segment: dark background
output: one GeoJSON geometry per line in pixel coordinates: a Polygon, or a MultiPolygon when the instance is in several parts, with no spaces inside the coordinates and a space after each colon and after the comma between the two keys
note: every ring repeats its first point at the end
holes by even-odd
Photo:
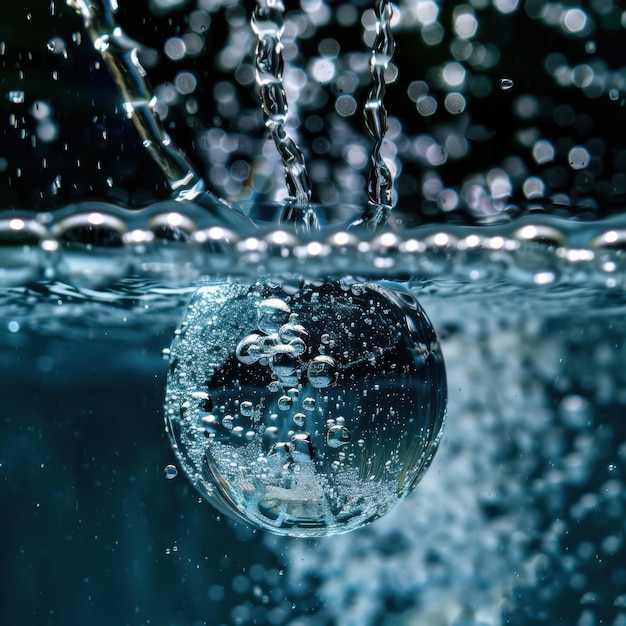
{"type": "Polygon", "coordinates": [[[167,364],[158,355],[168,339],[164,336],[149,341],[117,343],[96,338],[107,332],[103,329],[81,339],[80,346],[55,338],[32,336],[17,343],[3,331],[0,352],[2,409],[0,415],[0,580],[0,623],[10,625],[146,625],[231,624],[235,607],[242,605],[262,623],[281,623],[293,611],[285,590],[280,588],[280,563],[253,531],[223,519],[194,492],[183,473],[172,480],[165,479],[164,467],[175,460],[162,424],[162,402],[167,364]],[[236,576],[246,576],[248,583],[232,586],[236,576]],[[270,611],[278,622],[267,622],[270,611]]]}
{"type": "MultiPolygon", "coordinates": [[[[438,19],[444,28],[444,38],[439,46],[426,46],[418,31],[403,29],[396,31],[398,80],[389,87],[385,102],[390,114],[402,120],[404,131],[410,138],[424,133],[443,141],[452,127],[465,127],[470,147],[467,156],[435,168],[405,157],[398,183],[399,209],[416,221],[467,221],[463,206],[451,214],[424,200],[420,190],[422,177],[432,170],[442,177],[445,186],[458,187],[473,174],[486,174],[491,168],[509,167],[511,157],[519,158],[524,170],[520,176],[513,176],[512,215],[530,208],[520,188],[526,176],[538,176],[547,183],[546,197],[534,200],[532,209],[585,219],[621,212],[626,191],[626,133],[624,122],[624,93],[612,101],[606,93],[592,99],[575,86],[559,87],[544,67],[547,55],[558,50],[570,65],[591,64],[603,76],[622,71],[626,64],[620,11],[615,3],[580,2],[593,26],[586,37],[569,36],[557,27],[547,27],[539,18],[543,4],[530,0],[507,16],[490,7],[475,10],[480,26],[474,41],[497,47],[500,61],[492,68],[467,68],[470,79],[486,79],[492,86],[484,95],[473,95],[471,84],[464,88],[468,110],[461,116],[448,115],[443,106],[444,88],[439,84],[438,71],[445,63],[454,60],[450,50],[455,3],[443,2],[438,19]],[[515,131],[533,129],[556,146],[556,161],[537,165],[527,148],[520,145],[515,131]],[[423,79],[440,102],[437,114],[427,118],[418,115],[405,93],[409,83],[423,79]],[[586,146],[593,160],[583,172],[567,166],[567,153],[573,145],[586,146]],[[528,94],[538,103],[538,113],[531,119],[521,119],[515,112],[515,101],[528,94]],[[497,88],[502,77],[515,81],[511,90],[497,88]],[[554,205],[555,194],[565,194],[570,206],[554,205]],[[568,122],[557,122],[561,107],[569,108],[568,122]]],[[[124,117],[115,85],[82,29],[82,19],[62,1],[34,0],[25,7],[13,2],[3,8],[0,39],[5,44],[0,59],[0,157],[6,160],[0,172],[0,207],[49,210],[81,197],[102,197],[124,206],[137,207],[170,195],[162,175],[143,150],[132,123],[124,117]],[[51,103],[60,134],[56,141],[31,143],[36,124],[28,109],[38,100],[51,103]],[[46,43],[56,36],[66,42],[67,58],[49,51],[46,43]],[[16,105],[3,96],[13,90],[24,90],[26,102],[16,105]],[[62,182],[54,194],[51,190],[58,175],[62,182]]],[[[162,53],[166,38],[189,32],[189,14],[197,6],[192,2],[158,15],[145,0],[120,3],[118,23],[159,58],[147,68],[153,86],[173,81],[177,71],[190,68],[199,78],[197,114],[185,112],[186,98],[171,106],[164,127],[204,173],[209,165],[195,142],[199,132],[218,127],[229,133],[242,133],[240,123],[245,111],[248,136],[261,144],[267,137],[253,86],[239,84],[215,62],[228,40],[232,23],[247,29],[253,2],[238,3],[211,13],[211,25],[201,54],[175,63],[162,53]],[[234,85],[240,107],[235,115],[227,113],[212,88],[221,79],[234,85]]],[[[354,28],[342,28],[332,21],[310,38],[299,40],[300,53],[291,63],[300,68],[318,54],[318,43],[325,38],[339,38],[344,50],[364,51],[359,21],[354,28]]],[[[328,104],[317,109],[299,108],[303,119],[318,114],[328,123],[317,135],[300,128],[301,146],[312,162],[315,138],[338,142],[330,129],[336,88],[328,88],[328,104]]],[[[360,114],[343,122],[369,142],[360,114]]],[[[341,164],[340,144],[323,156],[333,165],[341,164]]],[[[250,159],[250,147],[243,142],[232,159],[250,159]]],[[[324,180],[314,181],[313,200],[323,199],[324,180]]],[[[361,102],[367,97],[369,86],[364,82],[355,94],[361,102]]],[[[244,59],[253,64],[253,45],[244,59]]],[[[369,9],[369,3],[358,2],[359,11],[369,9]]]]}

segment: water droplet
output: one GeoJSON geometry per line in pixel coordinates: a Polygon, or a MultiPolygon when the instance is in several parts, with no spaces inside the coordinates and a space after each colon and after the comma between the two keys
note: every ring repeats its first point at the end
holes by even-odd
{"type": "Polygon", "coordinates": [[[334,359],[325,355],[320,355],[315,357],[309,362],[307,374],[310,384],[314,387],[320,389],[328,387],[335,382],[337,371],[336,363],[334,359]]]}
{"type": "Polygon", "coordinates": [[[176,466],[171,464],[170,464],[165,467],[164,472],[166,479],[170,480],[176,478],[178,474],[178,470],[176,466]]]}
{"type": "Polygon", "coordinates": [[[504,77],[500,79],[499,83],[500,89],[504,90],[508,90],[512,89],[514,85],[514,81],[513,80],[509,78],[504,77]]]}
{"type": "Polygon", "coordinates": [[[236,348],[236,356],[238,360],[245,364],[251,364],[256,362],[263,356],[264,352],[260,345],[260,336],[257,334],[251,334],[240,341],[236,348]]]}
{"type": "Polygon", "coordinates": [[[257,308],[258,322],[258,329],[267,334],[278,332],[281,327],[288,322],[291,309],[287,303],[277,298],[269,298],[259,303],[257,308]]]}
{"type": "Polygon", "coordinates": [[[352,289],[332,281],[283,290],[278,284],[226,282],[200,288],[193,297],[180,332],[172,344],[170,358],[178,364],[168,376],[165,410],[168,428],[179,464],[208,501],[237,503],[232,515],[278,534],[320,536],[354,529],[386,513],[392,505],[405,497],[422,476],[438,445],[446,402],[446,386],[443,362],[434,331],[419,305],[400,296],[401,291],[374,283],[355,284],[352,289]],[[211,424],[207,424],[207,413],[199,392],[211,399],[211,424]],[[307,345],[306,351],[294,350],[294,340],[307,345]],[[433,346],[425,356],[418,347],[433,346]],[[319,353],[318,346],[325,346],[326,354],[319,353]],[[196,481],[201,474],[206,482],[196,481]]]}
{"type": "Polygon", "coordinates": [[[240,406],[240,411],[241,415],[245,417],[249,417],[252,416],[253,412],[253,406],[252,402],[248,401],[243,401],[240,406]]]}
{"type": "Polygon", "coordinates": [[[7,97],[10,102],[14,104],[21,104],[25,102],[25,95],[24,91],[20,90],[13,90],[8,92],[7,97]]]}
{"type": "Polygon", "coordinates": [[[329,427],[327,434],[327,444],[333,448],[337,448],[342,446],[350,442],[350,434],[349,430],[344,426],[337,425],[329,427]]]}

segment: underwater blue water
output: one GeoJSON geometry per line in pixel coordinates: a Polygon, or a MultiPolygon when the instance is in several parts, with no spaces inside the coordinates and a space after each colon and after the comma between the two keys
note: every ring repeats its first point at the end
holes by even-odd
{"type": "Polygon", "coordinates": [[[541,313],[550,291],[520,290],[532,312],[520,314],[504,295],[456,297],[431,289],[420,298],[439,334],[446,361],[449,390],[448,419],[440,450],[422,482],[406,501],[381,520],[346,535],[315,540],[274,537],[230,521],[200,499],[182,473],[168,480],[164,468],[177,463],[164,432],[162,410],[167,363],[161,356],[181,318],[189,294],[153,296],[149,303],[141,300],[142,289],[135,285],[136,300],[103,302],[87,297],[74,301],[56,285],[54,296],[4,290],[5,304],[0,325],[0,391],[2,399],[0,450],[1,562],[0,621],[4,624],[288,624],[295,625],[436,624],[615,624],[626,624],[625,472],[626,459],[624,312],[578,305],[574,296],[546,316],[541,313]]]}

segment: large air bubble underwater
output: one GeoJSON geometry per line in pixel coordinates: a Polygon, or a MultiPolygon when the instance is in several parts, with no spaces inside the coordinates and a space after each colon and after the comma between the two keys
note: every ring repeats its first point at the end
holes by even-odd
{"type": "Polygon", "coordinates": [[[283,624],[292,626],[626,624],[624,320],[625,160],[623,9],[615,2],[552,3],[540,1],[446,2],[235,2],[228,0],[39,0],[4,6],[0,29],[0,480],[2,555],[1,623],[10,624],[283,624]]]}
{"type": "Polygon", "coordinates": [[[447,395],[443,357],[432,326],[409,291],[372,283],[330,281],[298,285],[240,284],[227,281],[198,289],[172,347],[165,410],[169,431],[180,462],[200,492],[224,512],[273,532],[298,536],[321,536],[351,530],[378,518],[407,496],[429,466],[441,436],[447,395]]]}

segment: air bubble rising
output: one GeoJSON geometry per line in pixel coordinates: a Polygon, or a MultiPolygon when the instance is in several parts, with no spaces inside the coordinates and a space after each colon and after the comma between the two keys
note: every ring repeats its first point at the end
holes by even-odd
{"type": "Polygon", "coordinates": [[[336,361],[331,357],[324,355],[320,355],[313,358],[309,363],[307,373],[309,382],[314,388],[323,389],[333,385],[336,379],[337,371],[336,361]]]}
{"type": "Polygon", "coordinates": [[[254,408],[252,403],[248,401],[242,401],[240,407],[240,412],[242,416],[249,417],[253,415],[253,408],[254,408]]]}
{"type": "Polygon", "coordinates": [[[277,405],[279,409],[280,410],[284,411],[288,411],[292,406],[292,398],[286,395],[283,395],[278,398],[277,405]]]}
{"type": "Polygon", "coordinates": [[[349,443],[350,439],[350,433],[348,429],[343,426],[336,425],[329,427],[327,435],[327,444],[333,448],[337,448],[349,443]]]}
{"type": "Polygon", "coordinates": [[[239,342],[236,348],[236,353],[237,359],[243,363],[250,364],[254,363],[260,359],[263,356],[264,352],[259,342],[261,338],[258,334],[250,334],[239,342]]]}
{"type": "Polygon", "coordinates": [[[295,349],[289,345],[278,345],[273,351],[270,362],[270,367],[272,371],[279,380],[289,377],[294,373],[298,366],[298,362],[295,349]]]}
{"type": "Polygon", "coordinates": [[[303,340],[299,339],[292,339],[289,343],[294,353],[298,356],[303,355],[306,350],[306,344],[303,340]]]}
{"type": "Polygon", "coordinates": [[[299,340],[306,343],[308,339],[308,333],[305,328],[301,325],[297,324],[286,324],[279,329],[279,335],[282,340],[286,342],[290,342],[294,340],[299,340]]]}
{"type": "Polygon", "coordinates": [[[287,303],[282,300],[275,298],[270,298],[259,303],[257,308],[258,322],[258,329],[266,333],[271,333],[278,332],[281,327],[288,321],[291,311],[287,303]]]}
{"type": "Polygon", "coordinates": [[[170,464],[165,467],[164,471],[165,477],[169,480],[176,478],[178,474],[178,470],[175,466],[170,464]]]}
{"type": "Polygon", "coordinates": [[[354,530],[383,515],[409,494],[425,473],[438,446],[444,420],[447,392],[444,362],[434,330],[419,304],[408,305],[404,288],[396,284],[353,281],[291,284],[284,289],[276,282],[238,283],[230,280],[203,286],[194,295],[181,328],[172,345],[165,403],[166,426],[180,466],[201,494],[220,510],[236,519],[277,534],[297,536],[322,536],[354,530]],[[307,349],[295,350],[292,341],[302,342],[307,349]]]}

